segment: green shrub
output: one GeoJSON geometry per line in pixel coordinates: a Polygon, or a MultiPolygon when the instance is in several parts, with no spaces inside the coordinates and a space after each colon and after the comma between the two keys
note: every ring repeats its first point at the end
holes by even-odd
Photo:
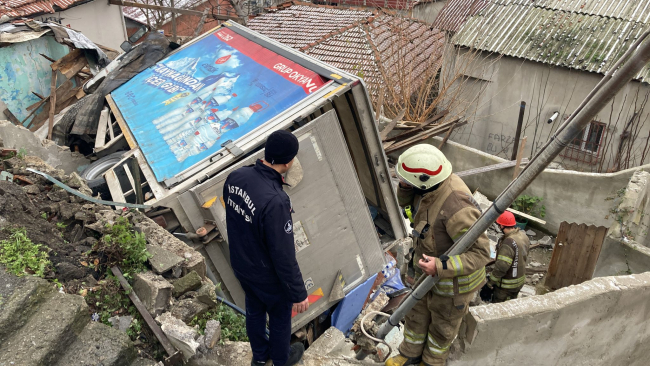
{"type": "Polygon", "coordinates": [[[511,207],[516,210],[527,214],[533,216],[544,218],[546,214],[545,211],[545,206],[542,204],[543,198],[536,196],[521,195],[514,201],[511,207]]]}
{"type": "Polygon", "coordinates": [[[145,263],[151,256],[146,249],[146,240],[144,234],[140,233],[134,231],[130,222],[125,217],[119,217],[114,225],[107,225],[108,233],[103,236],[95,250],[98,252],[103,252],[108,258],[107,266],[119,265],[125,277],[130,278],[132,274],[141,272],[147,269],[145,263]]]}
{"type": "Polygon", "coordinates": [[[34,244],[27,236],[24,228],[10,230],[12,233],[8,239],[0,241],[0,263],[4,264],[11,273],[18,276],[22,276],[29,270],[39,277],[44,277],[45,272],[51,263],[48,258],[48,254],[40,248],[44,246],[40,244],[34,244]]]}
{"type": "Polygon", "coordinates": [[[199,325],[199,330],[201,334],[203,334],[208,320],[215,320],[221,322],[221,339],[224,340],[248,342],[248,339],[246,329],[245,317],[226,305],[222,303],[219,303],[216,308],[209,311],[198,317],[193,318],[189,325],[192,326],[199,325]]]}

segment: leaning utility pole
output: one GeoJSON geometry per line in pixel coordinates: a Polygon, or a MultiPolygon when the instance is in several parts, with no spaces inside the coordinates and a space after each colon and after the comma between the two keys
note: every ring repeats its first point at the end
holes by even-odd
{"type": "MultiPolygon", "coordinates": [[[[601,81],[547,143],[529,163],[520,175],[495,199],[493,203],[458,241],[445,253],[449,256],[462,254],[470,248],[482,233],[486,231],[495,221],[539,174],[548,166],[561,151],[573,141],[593,119],[613,98],[625,85],[638,75],[641,70],[650,62],[650,41],[644,41],[650,31],[646,31],[629,49],[604,77],[601,81]]],[[[422,282],[409,296],[380,328],[377,334],[377,338],[384,339],[391,329],[397,325],[419,300],[423,298],[439,281],[438,276],[427,276],[422,282]]]]}

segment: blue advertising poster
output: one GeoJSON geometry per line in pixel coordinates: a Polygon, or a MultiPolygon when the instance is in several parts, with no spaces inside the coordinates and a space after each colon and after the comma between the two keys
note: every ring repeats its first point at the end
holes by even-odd
{"type": "Polygon", "coordinates": [[[184,48],[137,75],[112,93],[112,97],[117,105],[158,181],[171,178],[221,149],[221,143],[230,140],[235,141],[319,89],[325,84],[325,80],[315,73],[235,33],[228,28],[222,27],[215,32],[184,48]]]}

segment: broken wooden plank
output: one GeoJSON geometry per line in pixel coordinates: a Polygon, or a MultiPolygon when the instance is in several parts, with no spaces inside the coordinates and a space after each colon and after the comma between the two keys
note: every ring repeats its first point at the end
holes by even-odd
{"type": "Polygon", "coordinates": [[[523,151],[524,151],[527,139],[526,135],[522,140],[521,138],[521,142],[519,145],[514,172],[513,175],[513,180],[516,179],[519,174],[521,170],[521,166],[520,165],[523,155],[523,151]]]}
{"type": "Polygon", "coordinates": [[[45,97],[38,93],[32,91],[32,95],[33,94],[38,97],[38,98],[42,100],[43,99],[45,99],[45,97]]]}
{"type": "Polygon", "coordinates": [[[400,141],[386,150],[387,153],[393,151],[412,145],[426,139],[446,132],[449,127],[454,123],[458,123],[459,126],[468,123],[465,121],[459,122],[459,120],[454,120],[428,130],[426,130],[414,136],[403,141],[400,141]]]}
{"type": "MultiPolygon", "coordinates": [[[[386,141],[401,140],[411,136],[415,135],[424,130],[424,126],[425,127],[439,120],[445,116],[449,112],[445,110],[444,111],[436,115],[423,123],[419,124],[403,133],[386,139],[386,141]]],[[[405,122],[407,121],[402,121],[405,122]]]]}
{"type": "Polygon", "coordinates": [[[388,134],[392,131],[398,122],[399,121],[404,117],[406,110],[407,109],[403,109],[380,133],[380,139],[383,141],[387,138],[388,134]]]}
{"type": "Polygon", "coordinates": [[[56,70],[52,70],[52,75],[51,82],[50,97],[49,123],[48,128],[48,140],[52,139],[53,126],[55,109],[56,109],[56,95],[57,89],[56,85],[57,81],[57,76],[58,74],[56,70]]]}
{"type": "Polygon", "coordinates": [[[530,215],[524,213],[511,208],[507,208],[507,211],[524,218],[528,219],[529,221],[533,221],[538,223],[542,225],[546,225],[546,221],[530,215]]]}
{"type": "Polygon", "coordinates": [[[108,127],[110,124],[109,116],[109,112],[108,108],[104,108],[100,113],[100,117],[99,119],[95,142],[95,149],[100,149],[105,145],[106,141],[106,134],[108,127]]]}
{"type": "Polygon", "coordinates": [[[438,147],[439,151],[445,144],[450,136],[456,125],[456,123],[455,123],[450,126],[450,127],[442,141],[439,145],[438,147]]]}
{"type": "Polygon", "coordinates": [[[71,52],[65,56],[55,62],[51,66],[52,70],[61,72],[67,79],[71,79],[86,66],[88,62],[82,50],[80,49],[76,49],[71,52]]]}
{"type": "Polygon", "coordinates": [[[131,149],[138,147],[137,143],[135,141],[134,137],[126,123],[120,111],[112,98],[110,94],[106,96],[106,99],[112,112],[115,117],[122,132],[122,133],[126,139],[128,144],[131,149]]]}
{"type": "Polygon", "coordinates": [[[83,89],[84,88],[80,88],[78,92],[75,94],[77,95],[75,95],[78,100],[84,97],[85,95],[86,97],[86,94],[83,89]]]}
{"type": "Polygon", "coordinates": [[[15,125],[21,125],[21,123],[15,115],[7,108],[3,112],[6,117],[15,125]]]}
{"type": "MultiPolygon", "coordinates": [[[[71,97],[78,91],[72,88],[73,84],[71,80],[68,80],[59,86],[56,90],[54,94],[56,96],[54,114],[57,114],[77,100],[71,97]]],[[[51,105],[51,96],[49,96],[43,101],[48,100],[50,103],[45,104],[41,112],[34,117],[28,126],[31,131],[35,131],[42,126],[44,122],[48,120],[51,105]]]]}
{"type": "Polygon", "coordinates": [[[47,60],[51,62],[56,62],[56,60],[42,53],[38,53],[47,60]]]}
{"type": "MultiPolygon", "coordinates": [[[[499,163],[482,167],[467,170],[455,173],[457,176],[462,177],[468,176],[485,172],[503,169],[509,168],[515,166],[516,161],[507,161],[505,162],[499,163]]],[[[521,162],[525,164],[525,163],[529,162],[527,158],[523,158],[521,162]]]]}

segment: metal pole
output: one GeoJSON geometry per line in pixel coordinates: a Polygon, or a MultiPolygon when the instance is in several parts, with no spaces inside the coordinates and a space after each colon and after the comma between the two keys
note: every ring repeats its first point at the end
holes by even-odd
{"type": "MultiPolygon", "coordinates": [[[[587,125],[606,104],[612,100],[615,94],[637,75],[650,60],[650,42],[644,42],[623,66],[611,76],[609,80],[590,98],[591,94],[583,103],[584,107],[576,114],[574,119],[563,129],[558,136],[557,132],[549,142],[546,148],[539,152],[519,176],[497,198],[494,202],[446,254],[450,256],[461,254],[471,247],[476,240],[518,196],[574,138],[578,136],[587,125]]],[[[424,297],[439,281],[438,276],[427,276],[420,286],[418,286],[382,326],[377,333],[377,337],[383,339],[393,327],[397,325],[418,301],[424,297]]]]}
{"type": "Polygon", "coordinates": [[[525,101],[521,101],[520,107],[520,111],[515,135],[513,144],[514,144],[512,155],[510,160],[515,160],[517,157],[517,155],[523,122],[524,117],[525,113],[526,103],[525,101]]]}

